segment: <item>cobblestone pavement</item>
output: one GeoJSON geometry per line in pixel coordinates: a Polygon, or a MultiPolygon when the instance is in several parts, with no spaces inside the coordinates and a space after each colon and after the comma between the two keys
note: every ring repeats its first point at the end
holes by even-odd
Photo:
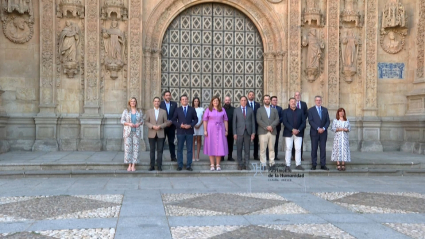
{"type": "Polygon", "coordinates": [[[217,239],[234,238],[356,238],[366,239],[374,238],[384,239],[425,238],[425,190],[423,177],[384,177],[380,176],[358,177],[307,177],[300,179],[295,178],[290,181],[272,180],[266,176],[249,177],[204,177],[100,178],[42,178],[0,179],[0,238],[50,239],[55,238],[166,238],[182,239],[187,238],[213,238],[217,239]]]}

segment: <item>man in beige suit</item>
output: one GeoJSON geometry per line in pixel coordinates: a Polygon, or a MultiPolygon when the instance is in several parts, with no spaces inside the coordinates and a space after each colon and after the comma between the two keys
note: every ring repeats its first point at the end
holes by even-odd
{"type": "Polygon", "coordinates": [[[276,136],[277,132],[276,127],[280,122],[278,113],[276,109],[270,106],[270,95],[264,95],[263,100],[264,105],[259,108],[258,109],[256,117],[258,126],[258,133],[260,145],[260,158],[262,166],[266,166],[266,150],[268,145],[269,153],[269,165],[271,169],[273,169],[275,162],[274,163],[275,155],[274,148],[276,136]]]}
{"type": "Polygon", "coordinates": [[[157,151],[157,163],[158,171],[162,171],[162,158],[164,141],[165,137],[164,128],[170,125],[170,121],[167,121],[167,114],[165,110],[159,108],[160,104],[160,97],[155,97],[153,101],[154,109],[149,109],[146,113],[146,118],[145,123],[148,128],[148,134],[150,149],[150,167],[149,171],[155,170],[155,147],[157,151]]]}

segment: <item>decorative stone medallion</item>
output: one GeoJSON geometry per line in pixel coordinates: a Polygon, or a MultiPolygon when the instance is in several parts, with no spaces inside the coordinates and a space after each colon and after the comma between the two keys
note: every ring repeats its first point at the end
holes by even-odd
{"type": "Polygon", "coordinates": [[[28,42],[32,38],[34,30],[33,27],[33,23],[31,23],[26,19],[24,17],[18,16],[13,16],[13,15],[6,18],[3,24],[3,32],[7,39],[14,43],[22,44],[28,42]]]}

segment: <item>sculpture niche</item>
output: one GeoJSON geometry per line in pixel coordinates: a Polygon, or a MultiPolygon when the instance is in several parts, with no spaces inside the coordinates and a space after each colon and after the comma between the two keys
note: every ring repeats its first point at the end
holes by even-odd
{"type": "Polygon", "coordinates": [[[309,82],[313,82],[317,77],[320,71],[320,64],[322,53],[322,49],[324,49],[324,44],[316,35],[316,29],[310,29],[309,34],[308,36],[303,36],[302,42],[302,46],[307,47],[306,69],[305,70],[306,75],[309,82]]]}
{"type": "Polygon", "coordinates": [[[32,40],[33,32],[34,17],[33,10],[33,4],[32,0],[2,0],[0,3],[0,12],[1,20],[3,23],[3,32],[7,39],[15,43],[22,44],[28,42],[31,38],[32,40]]]}
{"type": "Polygon", "coordinates": [[[128,20],[128,11],[123,2],[123,0],[105,0],[104,4],[101,9],[101,19],[105,20],[108,19],[112,19],[112,13],[116,13],[116,18],[124,21],[128,20]]]}
{"type": "Polygon", "coordinates": [[[72,14],[70,15],[75,18],[75,17],[84,18],[85,13],[83,4],[82,4],[81,0],[60,0],[60,3],[57,5],[56,14],[58,18],[62,18],[67,16],[70,17],[68,13],[72,14]]]}
{"type": "Polygon", "coordinates": [[[69,78],[73,78],[76,73],[77,75],[79,68],[79,56],[80,34],[81,36],[80,28],[75,24],[67,20],[66,25],[60,34],[59,39],[59,47],[60,61],[62,64],[63,69],[63,73],[67,75],[69,78]]]}
{"type": "Polygon", "coordinates": [[[342,67],[343,67],[342,71],[345,76],[345,80],[347,83],[351,83],[353,81],[352,78],[356,73],[357,72],[357,68],[356,61],[358,56],[358,52],[360,43],[360,40],[355,36],[353,31],[347,31],[344,37],[343,36],[341,40],[342,58],[342,67]]]}
{"type": "Polygon", "coordinates": [[[309,25],[312,25],[313,21],[316,21],[317,26],[323,26],[321,25],[322,21],[322,14],[320,8],[318,8],[317,3],[319,1],[315,0],[306,0],[306,7],[303,12],[303,14],[302,25],[306,23],[309,25]]]}
{"type": "Polygon", "coordinates": [[[360,26],[360,13],[356,10],[354,2],[355,3],[357,0],[345,0],[344,9],[341,14],[341,21],[344,22],[354,22],[356,27],[360,26]]]}
{"type": "Polygon", "coordinates": [[[102,29],[104,57],[104,63],[105,67],[110,73],[110,78],[114,79],[118,78],[117,72],[121,70],[126,63],[125,59],[126,59],[125,55],[126,49],[126,40],[125,33],[118,28],[118,21],[112,20],[110,29],[102,29]]]}
{"type": "Polygon", "coordinates": [[[382,11],[382,15],[380,44],[384,51],[391,54],[395,54],[399,52],[404,48],[405,40],[405,36],[407,36],[407,19],[406,12],[404,7],[399,0],[391,0],[385,4],[384,10],[382,11]]]}

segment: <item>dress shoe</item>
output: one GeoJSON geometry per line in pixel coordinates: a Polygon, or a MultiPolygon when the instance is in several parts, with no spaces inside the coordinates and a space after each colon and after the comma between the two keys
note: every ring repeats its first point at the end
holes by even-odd
{"type": "Polygon", "coordinates": [[[312,166],[311,169],[312,170],[316,170],[316,166],[312,166]]]}
{"type": "Polygon", "coordinates": [[[171,158],[171,162],[172,161],[176,162],[178,160],[175,158],[171,158]]]}
{"type": "Polygon", "coordinates": [[[228,158],[228,161],[236,161],[232,158],[228,158]]]}
{"type": "Polygon", "coordinates": [[[247,166],[243,165],[245,166],[242,166],[242,170],[247,170],[247,166]]]}
{"type": "Polygon", "coordinates": [[[242,170],[243,167],[239,165],[238,165],[237,169],[240,170],[242,170]]]}
{"type": "Polygon", "coordinates": [[[324,170],[328,170],[330,169],[325,166],[321,166],[321,169],[324,170]]]}
{"type": "Polygon", "coordinates": [[[182,169],[182,167],[178,167],[177,170],[177,171],[181,171],[182,169]]]}
{"type": "Polygon", "coordinates": [[[152,165],[149,169],[149,171],[154,171],[155,169],[152,165]]]}
{"type": "Polygon", "coordinates": [[[194,170],[190,167],[186,168],[188,171],[192,171],[194,170]]]}
{"type": "Polygon", "coordinates": [[[300,165],[298,165],[298,167],[297,165],[295,169],[300,170],[304,170],[304,168],[300,165]]]}
{"type": "Polygon", "coordinates": [[[276,157],[274,160],[277,161],[275,160],[280,160],[280,159],[276,157]]]}
{"type": "Polygon", "coordinates": [[[254,156],[254,160],[259,160],[258,154],[257,156],[254,156]]]}
{"type": "Polygon", "coordinates": [[[291,167],[290,166],[286,166],[284,172],[292,172],[291,169],[291,167]]]}
{"type": "Polygon", "coordinates": [[[162,167],[160,166],[159,165],[157,170],[159,171],[162,171],[162,167]]]}

